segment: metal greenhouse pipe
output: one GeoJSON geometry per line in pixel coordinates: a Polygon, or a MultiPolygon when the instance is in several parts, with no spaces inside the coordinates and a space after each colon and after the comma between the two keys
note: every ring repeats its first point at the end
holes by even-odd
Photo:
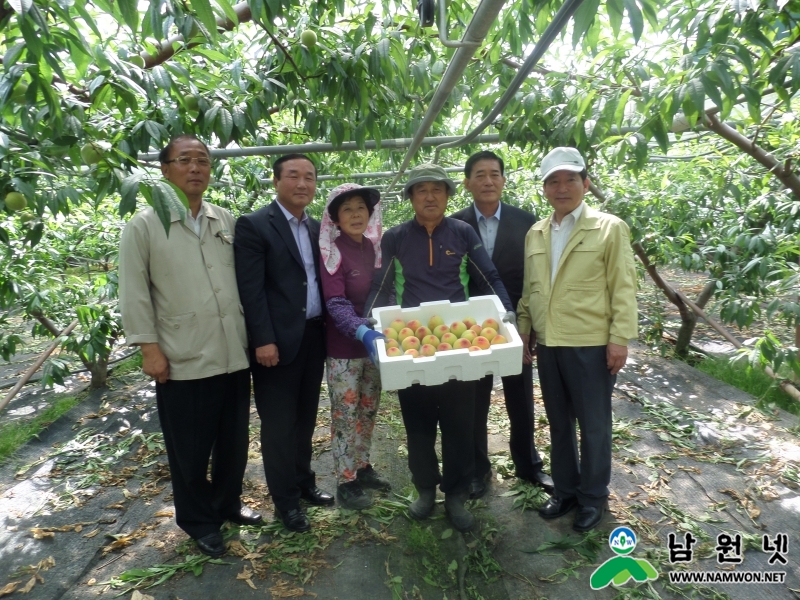
{"type": "MultiPolygon", "coordinates": [[[[318,153],[348,151],[356,151],[360,150],[356,142],[346,142],[337,147],[330,143],[317,143],[271,146],[258,146],[241,148],[219,149],[211,149],[211,158],[221,158],[255,156],[276,155],[295,153],[318,153]]],[[[364,143],[364,148],[369,150],[380,149],[407,148],[415,142],[415,138],[397,138],[384,140],[379,143],[375,140],[369,140],[364,143]]],[[[434,146],[443,142],[459,139],[460,136],[437,136],[421,138],[420,146],[434,146]]],[[[497,143],[501,140],[499,134],[487,134],[480,136],[479,142],[484,143],[497,143]]],[[[138,160],[144,162],[158,160],[158,151],[138,154],[138,160]]]]}
{"type": "Polygon", "coordinates": [[[463,73],[480,44],[482,43],[504,4],[506,0],[482,0],[476,9],[461,41],[466,43],[477,42],[477,44],[465,46],[457,49],[434,93],[424,117],[398,170],[398,174],[389,186],[394,186],[408,166],[412,158],[423,144],[424,136],[428,132],[441,111],[451,92],[460,80],[463,73]]]}
{"type": "Polygon", "coordinates": [[[546,29],[533,51],[524,62],[507,89],[495,106],[479,125],[468,134],[453,142],[446,142],[436,147],[434,158],[434,162],[438,162],[441,149],[461,146],[475,140],[480,132],[487,128],[512,100],[517,91],[557,36],[558,36],[584,0],[566,0],[546,29]]]}

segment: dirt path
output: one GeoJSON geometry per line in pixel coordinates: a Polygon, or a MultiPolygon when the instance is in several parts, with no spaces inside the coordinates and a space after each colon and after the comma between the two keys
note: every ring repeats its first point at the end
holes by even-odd
{"type": "MultiPolygon", "coordinates": [[[[269,524],[262,527],[226,530],[230,552],[219,562],[198,556],[192,542],[174,525],[168,476],[151,385],[134,373],[112,381],[112,389],[91,395],[0,469],[0,591],[34,584],[26,597],[36,599],[112,598],[134,586],[156,599],[316,597],[322,599],[460,598],[510,599],[639,598],[795,598],[800,587],[800,439],[796,417],[780,412],[767,415],[753,409],[754,399],[685,365],[647,354],[639,347],[619,381],[614,399],[614,466],[610,513],[597,532],[581,536],[571,531],[571,516],[545,523],[533,510],[545,496],[513,479],[507,448],[508,425],[499,388],[490,413],[490,448],[497,476],[489,495],[473,505],[480,526],[467,536],[452,531],[439,505],[432,520],[416,524],[405,515],[412,490],[405,462],[404,436],[395,394],[385,394],[373,456],[376,466],[392,480],[394,494],[376,499],[376,507],[361,514],[335,509],[309,509],[313,528],[310,534],[287,534],[273,522],[259,457],[257,416],[253,414],[250,460],[245,483],[245,501],[263,512],[269,524]],[[608,533],[623,523],[639,536],[633,556],[649,560],[661,575],[655,583],[591,591],[588,578],[598,565],[613,555],[607,543],[608,533]],[[717,564],[717,534],[742,535],[743,561],[735,571],[786,571],[784,584],[714,584],[677,587],[669,583],[666,573],[672,570],[724,572],[732,567],[717,564]],[[680,541],[688,531],[697,539],[693,561],[687,565],[669,565],[667,536],[674,531],[680,541]],[[788,534],[788,565],[768,565],[771,553],[762,552],[762,535],[788,534]],[[162,584],[143,589],[167,576],[162,584]]],[[[334,489],[328,439],[327,398],[323,398],[316,436],[314,465],[322,488],[334,489]]],[[[541,404],[537,403],[537,445],[546,455],[548,434],[541,404]]]]}

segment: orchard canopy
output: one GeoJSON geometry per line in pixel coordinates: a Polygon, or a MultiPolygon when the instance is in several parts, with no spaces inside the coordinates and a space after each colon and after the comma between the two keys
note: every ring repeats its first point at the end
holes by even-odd
{"type": "MultiPolygon", "coordinates": [[[[0,79],[0,249],[0,309],[20,311],[42,333],[56,334],[75,317],[81,324],[67,344],[88,365],[104,364],[119,333],[114,262],[122,218],[149,203],[163,216],[171,207],[181,211],[185,197],[161,179],[156,162],[144,160],[178,133],[195,132],[215,150],[303,144],[330,144],[331,151],[313,154],[321,175],[397,172],[423,160],[436,160],[445,167],[461,167],[466,156],[491,141],[507,159],[507,200],[547,215],[535,173],[542,154],[557,144],[576,146],[587,156],[598,203],[630,223],[638,256],[656,266],[673,265],[708,276],[703,304],[713,297],[723,322],[744,327],[757,318],[771,318],[774,332],[760,341],[760,358],[779,368],[786,358],[795,365],[800,245],[800,119],[800,0],[621,0],[569,2],[530,0],[449,0],[441,20],[438,3],[420,2],[436,15],[433,26],[421,27],[416,0],[252,0],[233,5],[226,0],[1,0],[0,9],[2,72],[0,79]],[[478,131],[478,144],[405,148],[389,142],[399,138],[459,136],[478,131]],[[439,39],[460,40],[481,27],[472,20],[487,10],[491,15],[475,45],[454,49],[439,39]],[[572,8],[551,42],[542,40],[569,4],[572,8]],[[539,50],[541,59],[512,87],[527,58],[539,50]]],[[[221,157],[215,159],[211,198],[239,215],[269,201],[269,156],[221,157]]],[[[387,196],[387,226],[408,216],[408,206],[387,196]]],[[[13,353],[19,337],[0,336],[2,356],[13,353]]],[[[48,371],[58,379],[58,364],[48,371]]]]}

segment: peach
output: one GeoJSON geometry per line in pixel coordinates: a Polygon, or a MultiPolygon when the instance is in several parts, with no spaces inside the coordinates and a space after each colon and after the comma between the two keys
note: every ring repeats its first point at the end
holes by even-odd
{"type": "Polygon", "coordinates": [[[400,343],[395,339],[388,338],[384,341],[387,351],[387,353],[389,348],[398,348],[400,347],[400,343]]]}
{"type": "Polygon", "coordinates": [[[431,344],[423,344],[420,349],[420,354],[423,356],[434,356],[436,351],[436,347],[431,344]]]}
{"type": "Polygon", "coordinates": [[[456,321],[450,324],[450,332],[454,334],[459,337],[467,330],[467,326],[461,321],[456,321]]]}
{"type": "Polygon", "coordinates": [[[424,324],[419,321],[420,320],[414,319],[406,323],[406,327],[410,328],[413,331],[415,331],[424,324]]]}
{"type": "Polygon", "coordinates": [[[449,333],[449,327],[446,325],[442,324],[442,325],[437,326],[432,330],[433,334],[437,336],[440,340],[444,334],[449,333]]]}
{"type": "Polygon", "coordinates": [[[498,322],[495,319],[489,318],[485,320],[484,320],[482,324],[483,329],[491,327],[492,328],[496,330],[494,331],[498,331],[500,327],[498,322]]]}
{"type": "Polygon", "coordinates": [[[397,340],[397,332],[398,331],[393,328],[389,327],[390,328],[383,329],[382,333],[388,338],[393,340],[397,340]]]}
{"type": "Polygon", "coordinates": [[[481,334],[482,329],[481,325],[476,324],[470,327],[469,330],[473,332],[477,336],[481,334]]]}
{"type": "Polygon", "coordinates": [[[463,338],[459,338],[453,345],[454,350],[455,349],[464,349],[468,348],[472,345],[471,341],[463,338]]]}
{"type": "Polygon", "coordinates": [[[453,349],[451,345],[451,344],[443,342],[437,346],[437,352],[443,352],[448,351],[453,349]]]}
{"type": "Polygon", "coordinates": [[[477,324],[477,320],[473,317],[465,317],[462,321],[465,325],[467,328],[471,328],[473,326],[477,324]]]}
{"type": "Polygon", "coordinates": [[[442,317],[438,315],[434,315],[429,319],[428,324],[429,330],[430,328],[432,332],[437,326],[445,324],[442,317]]]}
{"type": "Polygon", "coordinates": [[[419,339],[413,336],[409,336],[402,340],[401,345],[402,349],[407,350],[411,349],[418,350],[420,347],[420,343],[419,339]]]}
{"type": "Polygon", "coordinates": [[[441,338],[441,342],[450,344],[452,347],[458,339],[458,336],[450,332],[444,334],[441,338]]]}
{"type": "Polygon", "coordinates": [[[440,341],[438,337],[432,334],[424,336],[421,340],[422,345],[423,344],[427,344],[432,345],[435,347],[434,348],[438,345],[440,341]]]}
{"type": "Polygon", "coordinates": [[[490,345],[490,341],[483,336],[479,336],[474,339],[473,344],[483,350],[489,349],[490,345]]]}
{"type": "Polygon", "coordinates": [[[469,351],[470,352],[480,351],[482,350],[480,347],[476,346],[470,346],[469,351]]]}
{"type": "Polygon", "coordinates": [[[472,342],[477,335],[476,333],[470,330],[466,330],[460,337],[460,339],[466,339],[472,342]]]}
{"type": "Polygon", "coordinates": [[[415,336],[421,340],[422,339],[427,336],[432,334],[431,330],[427,327],[423,325],[415,329],[415,336]]]}
{"type": "Polygon", "coordinates": [[[386,350],[387,357],[395,357],[402,356],[403,352],[399,347],[391,347],[386,350]]]}
{"type": "Polygon", "coordinates": [[[413,348],[407,350],[403,353],[406,355],[409,355],[417,359],[420,355],[418,350],[413,348]]]}
{"type": "Polygon", "coordinates": [[[482,330],[481,335],[483,337],[490,341],[497,335],[497,330],[491,327],[487,327],[482,330]]]}
{"type": "Polygon", "coordinates": [[[505,344],[509,342],[508,341],[503,335],[498,334],[491,340],[491,344],[492,346],[501,344],[505,344]]]}
{"type": "Polygon", "coordinates": [[[398,332],[405,327],[405,322],[401,319],[394,319],[388,326],[398,332]]]}
{"type": "Polygon", "coordinates": [[[398,331],[397,338],[399,342],[402,342],[405,338],[414,336],[414,331],[408,327],[404,327],[398,331]]]}

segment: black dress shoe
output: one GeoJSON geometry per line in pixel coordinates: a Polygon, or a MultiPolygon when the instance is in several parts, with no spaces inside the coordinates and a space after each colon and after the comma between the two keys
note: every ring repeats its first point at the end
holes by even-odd
{"type": "Polygon", "coordinates": [[[256,525],[261,523],[263,519],[261,514],[254,511],[246,505],[242,505],[238,513],[235,513],[227,516],[227,520],[232,523],[240,525],[256,525]]]}
{"type": "Polygon", "coordinates": [[[329,506],[334,504],[335,502],[334,496],[316,487],[311,488],[301,488],[301,492],[300,497],[311,504],[317,506],[329,506]]]}
{"type": "Polygon", "coordinates": [[[589,531],[596,527],[602,519],[604,512],[604,507],[580,506],[575,518],[573,525],[574,531],[583,532],[589,531]]]}
{"type": "Polygon", "coordinates": [[[469,499],[477,499],[483,497],[486,493],[488,489],[488,482],[491,477],[491,472],[489,472],[482,477],[476,477],[472,479],[469,489],[469,499]]]}
{"type": "Polygon", "coordinates": [[[546,519],[554,519],[565,515],[577,505],[577,500],[575,497],[565,498],[561,498],[555,495],[550,498],[547,501],[543,506],[538,509],[540,516],[546,519]]]}
{"type": "Polygon", "coordinates": [[[290,509],[282,513],[279,509],[275,508],[275,515],[283,524],[288,530],[298,532],[305,532],[311,529],[310,523],[306,515],[300,509],[290,509]]]}
{"type": "Polygon", "coordinates": [[[540,470],[539,470],[529,476],[516,475],[518,479],[522,479],[540,487],[544,489],[547,493],[552,494],[554,493],[554,483],[551,477],[547,474],[540,470]]]}
{"type": "Polygon", "coordinates": [[[202,553],[215,558],[221,557],[226,551],[223,539],[220,532],[214,532],[194,540],[202,553]]]}

